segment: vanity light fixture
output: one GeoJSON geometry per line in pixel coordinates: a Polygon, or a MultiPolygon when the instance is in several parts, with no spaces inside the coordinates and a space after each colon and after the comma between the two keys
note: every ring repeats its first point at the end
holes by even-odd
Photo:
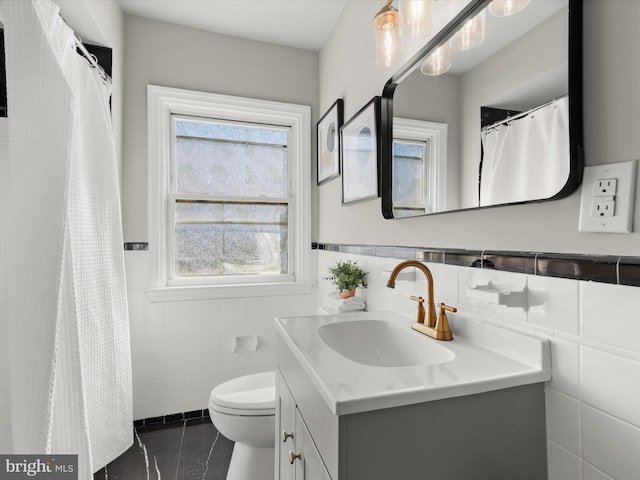
{"type": "Polygon", "coordinates": [[[421,71],[424,75],[431,76],[437,76],[445,73],[451,68],[451,51],[448,45],[445,43],[434,50],[421,65],[421,71]]]}
{"type": "Polygon", "coordinates": [[[387,67],[392,66],[400,49],[399,29],[400,25],[400,16],[398,10],[391,5],[394,0],[388,0],[380,11],[374,17],[374,23],[376,42],[376,64],[380,66],[387,67]]]}
{"type": "Polygon", "coordinates": [[[428,31],[431,15],[432,0],[402,0],[399,7],[403,20],[403,27],[405,31],[410,38],[418,38],[425,35],[428,31]]]}
{"type": "Polygon", "coordinates": [[[530,2],[530,0],[493,0],[488,8],[490,13],[494,16],[499,17],[505,17],[513,15],[523,10],[530,2]]]}
{"type": "Polygon", "coordinates": [[[478,46],[484,41],[485,31],[485,19],[486,15],[484,10],[483,10],[471,19],[466,22],[454,35],[449,42],[451,49],[458,51],[466,51],[478,46]]]}

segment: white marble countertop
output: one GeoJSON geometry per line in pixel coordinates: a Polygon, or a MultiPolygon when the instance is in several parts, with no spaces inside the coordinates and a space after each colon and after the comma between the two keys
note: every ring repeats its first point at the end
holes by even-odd
{"type": "Polygon", "coordinates": [[[277,333],[294,355],[332,412],[337,415],[341,415],[394,407],[484,392],[550,380],[550,349],[548,341],[478,322],[465,319],[464,327],[454,330],[455,340],[444,342],[435,340],[411,329],[412,320],[393,312],[360,312],[344,314],[276,318],[275,323],[277,333]],[[436,342],[453,353],[453,359],[432,365],[392,367],[369,366],[351,360],[333,350],[322,339],[317,329],[331,323],[368,319],[383,320],[407,330],[425,342],[436,342]]]}

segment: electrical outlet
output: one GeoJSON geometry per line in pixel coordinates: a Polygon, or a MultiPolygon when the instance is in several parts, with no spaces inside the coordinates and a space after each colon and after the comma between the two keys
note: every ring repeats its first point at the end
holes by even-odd
{"type": "Polygon", "coordinates": [[[584,167],[583,178],[580,209],[579,232],[605,232],[630,233],[632,229],[633,210],[637,178],[637,160],[584,167]]]}
{"type": "Polygon", "coordinates": [[[611,217],[615,215],[615,202],[610,195],[609,197],[594,197],[592,216],[597,217],[611,217]],[[606,198],[610,198],[609,200],[603,200],[606,198]]]}
{"type": "Polygon", "coordinates": [[[613,178],[608,179],[599,179],[594,182],[594,195],[603,195],[601,196],[610,195],[616,195],[617,187],[617,179],[613,178]]]}

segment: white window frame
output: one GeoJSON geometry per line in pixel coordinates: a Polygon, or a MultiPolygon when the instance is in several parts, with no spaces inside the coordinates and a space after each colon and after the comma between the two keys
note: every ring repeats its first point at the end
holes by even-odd
{"type": "Polygon", "coordinates": [[[161,301],[218,298],[235,298],[251,296],[302,294],[309,293],[312,288],[310,253],[311,211],[310,189],[311,115],[309,106],[300,105],[157,86],[147,85],[148,127],[148,190],[149,288],[146,293],[151,301],[161,301]],[[289,281],[257,283],[256,277],[247,278],[243,283],[237,283],[237,278],[227,280],[217,278],[212,282],[201,280],[170,281],[170,261],[173,256],[169,251],[172,231],[170,202],[171,198],[172,126],[172,115],[181,115],[251,123],[261,123],[289,128],[288,158],[289,206],[289,240],[290,260],[293,264],[289,281]]]}
{"type": "Polygon", "coordinates": [[[447,131],[448,127],[446,123],[433,122],[394,117],[393,122],[393,141],[418,141],[426,144],[426,158],[431,160],[425,166],[425,180],[429,181],[428,190],[432,194],[426,199],[428,209],[427,213],[441,211],[446,208],[447,198],[447,131]]]}

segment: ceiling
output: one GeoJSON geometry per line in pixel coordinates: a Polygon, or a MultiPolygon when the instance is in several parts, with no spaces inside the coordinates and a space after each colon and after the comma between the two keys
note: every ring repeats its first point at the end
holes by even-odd
{"type": "Polygon", "coordinates": [[[347,0],[117,0],[125,13],[214,32],[297,48],[319,51],[324,45],[347,0]]]}

